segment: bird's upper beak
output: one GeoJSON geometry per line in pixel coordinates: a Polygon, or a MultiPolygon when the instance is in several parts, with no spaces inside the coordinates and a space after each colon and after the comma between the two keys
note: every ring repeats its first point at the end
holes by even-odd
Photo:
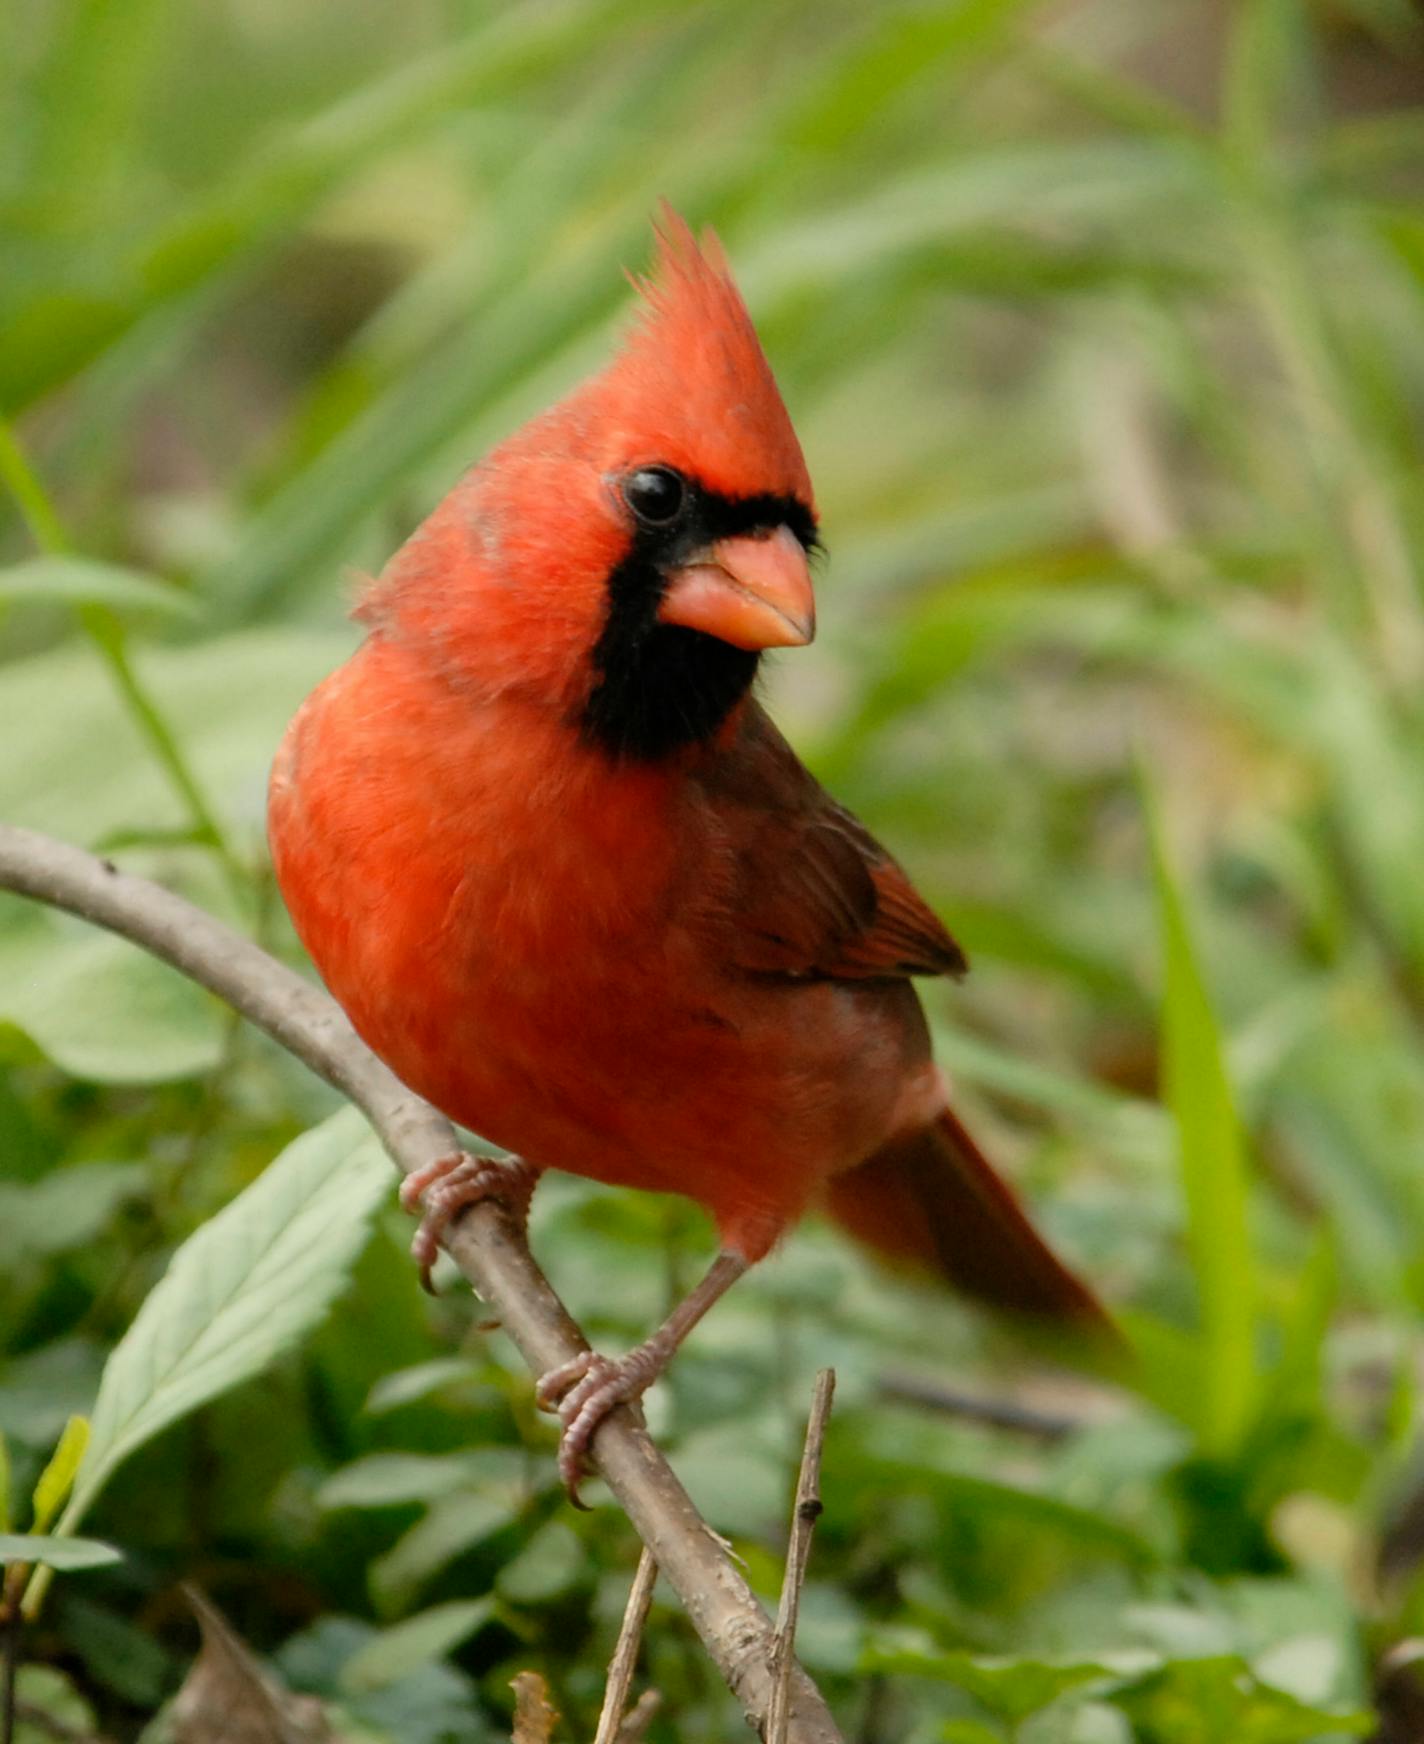
{"type": "Polygon", "coordinates": [[[806,552],[791,530],[784,524],[768,535],[731,536],[716,542],[696,561],[672,573],[658,612],[659,621],[695,629],[746,650],[805,645],[815,637],[815,606],[806,552]]]}

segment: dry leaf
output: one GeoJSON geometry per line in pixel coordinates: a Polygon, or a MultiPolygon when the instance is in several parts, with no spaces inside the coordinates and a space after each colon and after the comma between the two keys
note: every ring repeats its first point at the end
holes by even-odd
{"type": "Polygon", "coordinates": [[[332,1744],[320,1702],[309,1696],[297,1696],[282,1688],[264,1669],[221,1614],[197,1589],[185,1586],[184,1592],[199,1621],[203,1645],[173,1704],[171,1712],[174,1744],[332,1744]]]}
{"type": "Polygon", "coordinates": [[[554,1728],[560,1717],[549,1701],[547,1685],[539,1672],[524,1671],[517,1674],[511,1684],[516,1696],[516,1709],[514,1719],[513,1744],[550,1744],[554,1728]]]}

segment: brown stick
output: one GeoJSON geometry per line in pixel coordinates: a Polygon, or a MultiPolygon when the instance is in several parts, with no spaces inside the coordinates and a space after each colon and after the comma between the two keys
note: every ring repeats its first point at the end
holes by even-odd
{"type": "Polygon", "coordinates": [[[629,1594],[621,1627],[609,1668],[603,1705],[593,1744],[615,1744],[620,1733],[642,1634],[650,1608],[658,1571],[656,1562],[645,1545],[642,1551],[629,1594]]]}
{"type": "Polygon", "coordinates": [[[789,1545],[778,1612],[773,1657],[774,1680],[765,1744],[787,1744],[791,1737],[792,1676],[796,1627],[815,1525],[822,1509],[819,1485],[822,1450],[835,1387],[835,1371],[829,1368],[820,1371],[816,1380],[798,1479],[789,1545]]]}
{"type": "Polygon", "coordinates": [[[645,1735],[662,1706],[662,1695],[657,1689],[645,1690],[633,1707],[625,1716],[616,1735],[614,1744],[639,1744],[645,1735]]]}
{"type": "MultiPolygon", "coordinates": [[[[410,1092],[358,1038],[341,1010],[326,994],[186,900],[62,842],[0,823],[0,886],[78,915],[124,936],[217,994],[351,1099],[365,1113],[397,1167],[409,1173],[458,1147],[455,1133],[445,1118],[410,1092]]],[[[594,1452],[601,1474],[682,1603],[710,1656],[755,1728],[763,1727],[772,1699],[771,1659],[776,1637],[755,1597],[632,1412],[619,1407],[598,1431],[594,1452]]],[[[542,1374],[588,1348],[586,1342],[532,1257],[524,1239],[495,1202],[469,1207],[444,1241],[467,1281],[493,1309],[534,1373],[542,1374]]],[[[841,1744],[841,1735],[814,1684],[799,1667],[791,1670],[794,1744],[841,1744]]]]}

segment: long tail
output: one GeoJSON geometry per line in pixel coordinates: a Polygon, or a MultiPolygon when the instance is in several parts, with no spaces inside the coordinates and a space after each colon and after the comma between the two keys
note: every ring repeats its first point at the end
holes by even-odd
{"type": "Polygon", "coordinates": [[[1108,1318],[1092,1292],[1060,1262],[1033,1228],[1011,1189],[1001,1180],[957,1117],[946,1107],[934,1125],[896,1141],[829,1184],[825,1208],[855,1236],[895,1261],[910,1262],[943,1276],[956,1287],[993,1306],[1019,1315],[1108,1326],[1108,1318]]]}

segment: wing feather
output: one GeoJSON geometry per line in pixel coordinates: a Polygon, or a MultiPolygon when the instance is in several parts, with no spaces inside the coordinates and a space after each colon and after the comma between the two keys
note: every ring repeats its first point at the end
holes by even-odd
{"type": "Polygon", "coordinates": [[[735,863],[728,907],[732,958],[740,967],[754,972],[837,979],[868,979],[963,973],[967,965],[960,947],[919,895],[900,866],[852,814],[832,800],[808,772],[762,710],[752,704],[735,744],[716,760],[704,783],[734,845],[735,863]]]}

